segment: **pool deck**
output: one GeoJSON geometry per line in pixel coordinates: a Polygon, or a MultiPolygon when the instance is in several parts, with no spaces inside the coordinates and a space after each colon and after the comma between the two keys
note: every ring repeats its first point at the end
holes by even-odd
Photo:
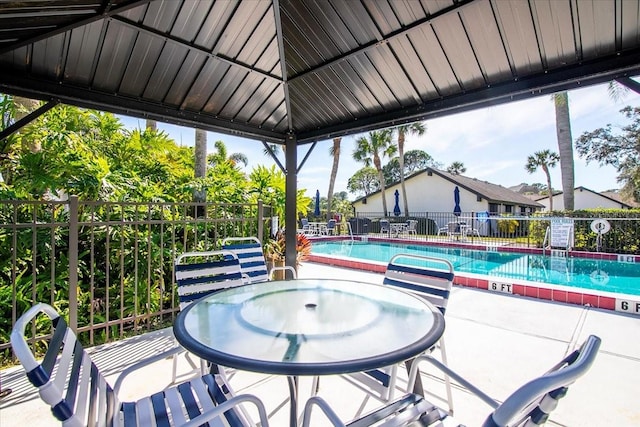
{"type": "MultiPolygon", "coordinates": [[[[573,385],[547,424],[551,426],[640,426],[640,339],[640,317],[614,311],[537,299],[516,295],[496,293],[474,288],[454,286],[447,311],[445,335],[449,366],[498,399],[503,399],[520,385],[545,371],[593,333],[602,339],[601,349],[591,370],[573,385]]],[[[26,380],[22,368],[16,367],[0,371],[0,383],[3,388],[12,388],[14,392],[0,401],[0,427],[57,425],[49,410],[26,380]]],[[[156,353],[173,345],[171,329],[159,331],[90,349],[98,366],[111,382],[127,366],[136,360],[156,353]]],[[[239,372],[230,380],[237,393],[247,392],[258,395],[265,403],[272,427],[286,426],[288,417],[287,386],[283,377],[239,372]]],[[[375,408],[379,403],[340,377],[324,377],[321,382],[320,392],[345,420],[353,418],[360,411],[375,408]]],[[[122,390],[122,399],[132,399],[168,385],[169,360],[162,365],[142,370],[139,377],[122,390]]],[[[334,267],[308,262],[300,266],[299,277],[328,277],[382,283],[383,274],[334,267]]],[[[480,425],[490,409],[454,384],[453,396],[456,420],[470,426],[480,425]]],[[[424,383],[430,398],[441,405],[437,396],[443,396],[442,377],[426,369],[424,383]]],[[[300,399],[303,403],[309,395],[309,378],[302,378],[300,399]]],[[[407,380],[404,371],[400,369],[401,377],[398,385],[401,389],[407,380]]],[[[328,422],[317,417],[316,427],[329,426],[328,422]]]]}

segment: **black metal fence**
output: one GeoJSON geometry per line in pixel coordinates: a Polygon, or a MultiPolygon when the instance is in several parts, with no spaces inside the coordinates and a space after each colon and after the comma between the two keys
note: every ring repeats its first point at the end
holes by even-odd
{"type": "Polygon", "coordinates": [[[354,235],[366,235],[386,238],[390,237],[424,241],[457,242],[499,246],[512,245],[541,248],[551,245],[550,227],[553,221],[570,222],[573,239],[568,244],[573,250],[625,254],[640,254],[640,212],[636,211],[623,212],[606,216],[595,214],[591,217],[585,217],[583,211],[579,217],[545,215],[537,214],[532,216],[488,215],[483,212],[462,212],[459,216],[449,212],[414,212],[407,216],[386,216],[378,212],[361,212],[355,217],[349,220],[354,235]],[[396,227],[386,228],[386,220],[391,224],[405,224],[410,220],[416,221],[416,233],[408,232],[403,228],[396,227]],[[594,223],[601,224],[603,220],[607,222],[606,232],[597,232],[594,223]]]}
{"type": "Polygon", "coordinates": [[[9,334],[17,318],[35,302],[46,302],[61,311],[85,343],[92,344],[116,340],[125,336],[145,332],[171,323],[178,310],[173,273],[173,262],[177,255],[186,251],[219,249],[223,238],[233,236],[258,236],[262,238],[269,232],[270,208],[261,204],[83,202],[72,196],[69,201],[49,202],[1,201],[0,207],[0,359],[9,357],[9,334]]]}

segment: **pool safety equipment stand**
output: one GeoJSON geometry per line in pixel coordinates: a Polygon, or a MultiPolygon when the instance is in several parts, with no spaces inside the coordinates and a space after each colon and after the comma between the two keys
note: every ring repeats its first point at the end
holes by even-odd
{"type": "Polygon", "coordinates": [[[602,235],[608,232],[611,227],[609,222],[605,219],[597,219],[592,221],[590,225],[591,230],[597,235],[596,244],[597,252],[601,252],[602,242],[602,235]]]}

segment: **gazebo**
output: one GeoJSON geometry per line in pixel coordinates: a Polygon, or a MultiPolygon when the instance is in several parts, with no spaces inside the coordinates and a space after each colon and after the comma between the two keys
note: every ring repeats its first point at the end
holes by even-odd
{"type": "Polygon", "coordinates": [[[614,80],[638,91],[639,84],[630,77],[640,74],[640,0],[238,0],[53,0],[45,1],[5,1],[0,4],[0,92],[48,101],[45,105],[0,134],[0,140],[58,103],[63,103],[251,138],[262,144],[286,145],[286,163],[280,166],[287,176],[287,264],[295,265],[296,175],[317,142],[341,136],[614,80]],[[299,161],[297,147],[309,144],[305,156],[299,161]]]}

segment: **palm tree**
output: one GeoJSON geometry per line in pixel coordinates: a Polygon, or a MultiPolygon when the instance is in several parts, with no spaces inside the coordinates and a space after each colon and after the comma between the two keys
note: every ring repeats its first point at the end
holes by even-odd
{"type": "Polygon", "coordinates": [[[574,189],[575,185],[574,168],[574,162],[570,121],[568,95],[566,91],[560,93],[554,94],[554,100],[556,120],[556,129],[561,170],[564,207],[565,210],[574,210],[574,189]]]}
{"type": "Polygon", "coordinates": [[[447,172],[448,172],[453,175],[459,175],[463,173],[467,170],[463,163],[458,161],[454,161],[451,165],[447,167],[447,172]]]}
{"type": "Polygon", "coordinates": [[[155,120],[147,119],[146,120],[146,129],[155,131],[156,129],[157,131],[157,123],[155,120]]]}
{"type": "Polygon", "coordinates": [[[228,162],[235,167],[238,163],[242,163],[246,167],[248,164],[248,159],[245,154],[241,153],[232,153],[228,155],[227,147],[223,141],[218,140],[214,144],[215,152],[207,155],[207,161],[208,165],[212,167],[216,165],[221,163],[228,162]]]}
{"type": "MultiPolygon", "coordinates": [[[[207,134],[205,130],[200,129],[196,129],[195,136],[195,159],[194,174],[196,179],[206,177],[207,167],[207,134]]],[[[206,202],[206,189],[199,188],[194,191],[194,202],[206,202]]]]}
{"type": "Polygon", "coordinates": [[[397,148],[392,142],[392,131],[389,129],[369,132],[368,138],[364,136],[360,137],[356,140],[356,148],[353,154],[354,160],[363,162],[365,166],[371,166],[372,162],[378,174],[384,214],[386,216],[388,212],[387,207],[385,191],[385,185],[381,161],[381,157],[386,156],[391,157],[396,153],[397,148]]]}
{"type": "Polygon", "coordinates": [[[532,155],[528,156],[527,163],[524,168],[530,173],[534,173],[540,166],[545,173],[547,180],[547,186],[549,194],[549,212],[553,211],[553,191],[552,189],[549,168],[555,167],[558,161],[560,161],[560,156],[556,153],[549,150],[545,150],[536,152],[532,155]]]}
{"type": "Polygon", "coordinates": [[[333,138],[333,145],[330,149],[330,154],[333,158],[333,162],[330,179],[328,192],[327,199],[327,221],[331,219],[332,208],[332,202],[334,187],[335,182],[338,170],[340,153],[341,137],[333,138]]]}
{"type": "Polygon", "coordinates": [[[397,133],[397,144],[401,186],[405,215],[409,214],[408,202],[405,184],[404,157],[404,151],[405,135],[412,135],[421,136],[425,134],[426,130],[426,126],[421,122],[416,122],[414,123],[398,126],[394,129],[397,133]]]}

